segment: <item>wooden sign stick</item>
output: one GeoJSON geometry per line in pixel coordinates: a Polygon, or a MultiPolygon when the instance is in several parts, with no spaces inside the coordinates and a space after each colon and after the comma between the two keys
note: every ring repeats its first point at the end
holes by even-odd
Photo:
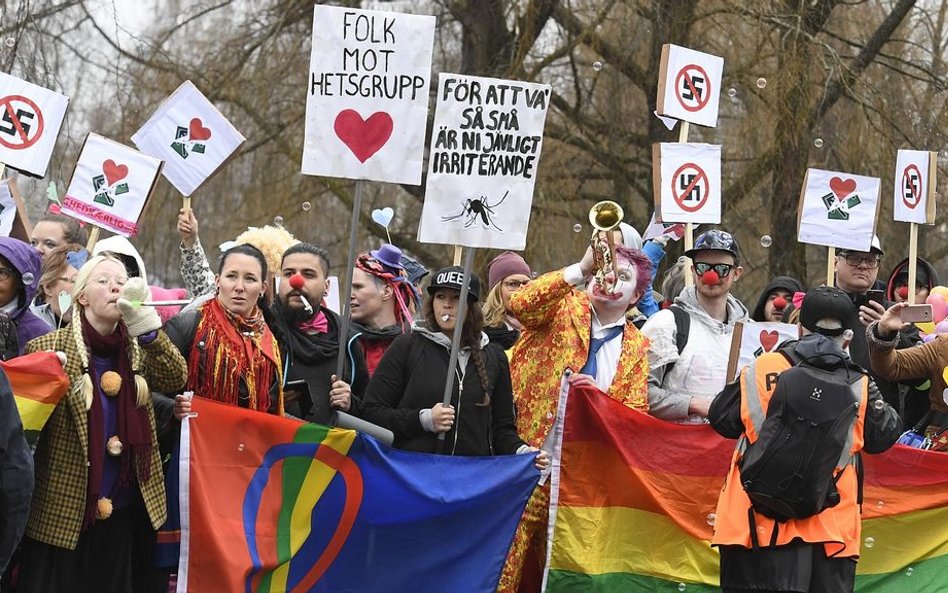
{"type": "MultiPolygon", "coordinates": [[[[687,252],[694,247],[694,241],[693,224],[689,222],[685,224],[684,239],[684,250],[687,252]]],[[[681,121],[680,126],[678,143],[687,143],[690,129],[690,123],[686,121],[681,121]]],[[[686,287],[694,285],[694,278],[690,268],[692,264],[691,258],[686,258],[684,278],[686,287]]]]}
{"type": "Polygon", "coordinates": [[[828,248],[827,269],[827,273],[826,286],[830,287],[834,287],[835,266],[836,248],[832,246],[828,248]]]}
{"type": "Polygon", "coordinates": [[[186,216],[191,209],[191,199],[189,196],[185,196],[184,198],[183,196],[183,207],[184,213],[186,216]]]}
{"type": "Polygon", "coordinates": [[[2,178],[4,171],[5,173],[5,169],[6,165],[4,163],[0,162],[0,178],[2,178]]]}
{"type": "Polygon", "coordinates": [[[917,273],[917,253],[918,227],[917,223],[910,223],[909,251],[908,270],[908,303],[913,305],[915,304],[917,273]]]}
{"type": "Polygon", "coordinates": [[[100,232],[100,227],[96,226],[92,226],[86,246],[86,250],[91,254],[97,241],[98,241],[100,232]]]}
{"type": "Polygon", "coordinates": [[[454,245],[454,252],[453,265],[458,267],[461,263],[463,248],[461,245],[454,245]]]}

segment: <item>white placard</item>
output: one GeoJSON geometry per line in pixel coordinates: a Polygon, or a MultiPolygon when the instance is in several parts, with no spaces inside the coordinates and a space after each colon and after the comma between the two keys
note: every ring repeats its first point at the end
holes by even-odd
{"type": "Polygon", "coordinates": [[[0,72],[0,163],[35,176],[44,177],[69,101],[69,97],[9,75],[0,72]]]}
{"type": "Polygon", "coordinates": [[[736,379],[742,369],[764,353],[775,351],[780,344],[788,340],[795,340],[799,338],[799,330],[798,325],[773,322],[738,322],[733,333],[729,364],[729,381],[736,379]]]}
{"type": "Polygon", "coordinates": [[[10,236],[17,211],[17,207],[9,186],[10,179],[0,181],[0,236],[10,236]]]}
{"type": "Polygon", "coordinates": [[[339,278],[336,276],[328,276],[329,286],[324,296],[324,302],[326,307],[336,313],[341,315],[339,278]]]}
{"type": "Polygon", "coordinates": [[[801,242],[869,253],[874,232],[877,209],[879,202],[880,178],[868,177],[818,169],[808,169],[805,179],[798,210],[798,239],[801,242]]]}
{"type": "Polygon", "coordinates": [[[937,153],[925,151],[907,150],[899,150],[894,180],[894,199],[893,216],[895,221],[923,224],[935,224],[935,185],[934,173],[936,169],[937,153]]]}
{"type": "Polygon", "coordinates": [[[653,145],[653,168],[656,214],[662,223],[684,223],[719,224],[721,219],[721,146],[696,143],[661,143],[653,145]]]}
{"type": "Polygon", "coordinates": [[[551,90],[548,85],[443,73],[439,77],[438,103],[432,134],[425,196],[418,236],[418,241],[521,251],[525,247],[534,187],[541,152],[544,126],[551,90]]]}
{"type": "Polygon", "coordinates": [[[176,189],[185,196],[189,196],[223,165],[226,160],[244,143],[245,139],[191,81],[185,81],[163,102],[152,116],[131,138],[140,151],[166,162],[162,173],[176,189]]]}
{"type": "MultiPolygon", "coordinates": [[[[656,221],[656,214],[653,212],[651,219],[643,234],[643,240],[645,241],[662,236],[666,236],[672,240],[677,241],[683,238],[685,231],[685,225],[682,223],[662,223],[656,221]]],[[[696,231],[698,225],[693,225],[692,230],[696,231]]]]}
{"type": "Polygon", "coordinates": [[[669,44],[663,46],[660,68],[656,115],[672,117],[700,125],[712,127],[716,126],[718,115],[724,61],[721,57],[669,44]]]}
{"type": "Polygon", "coordinates": [[[71,180],[62,203],[62,213],[127,237],[137,233],[137,222],[152,191],[162,166],[162,162],[129,147],[90,132],[82,148],[71,180]]]}
{"type": "Polygon", "coordinates": [[[313,40],[310,70],[307,82],[307,100],[302,173],[311,175],[330,176],[417,185],[421,184],[435,17],[381,12],[317,5],[314,9],[313,40]]]}

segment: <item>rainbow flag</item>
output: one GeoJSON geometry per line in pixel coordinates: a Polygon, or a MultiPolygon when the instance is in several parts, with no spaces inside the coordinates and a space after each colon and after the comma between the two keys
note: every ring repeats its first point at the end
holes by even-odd
{"type": "Polygon", "coordinates": [[[466,458],[393,451],[364,435],[255,412],[196,398],[192,404],[196,416],[183,422],[181,442],[181,517],[182,535],[177,588],[178,593],[261,592],[493,592],[522,510],[538,479],[532,455],[466,458]]]}
{"type": "MultiPolygon", "coordinates": [[[[554,456],[550,519],[551,542],[546,575],[546,593],[631,591],[642,592],[719,592],[719,561],[717,551],[710,546],[717,501],[736,441],[722,439],[708,425],[673,425],[625,407],[593,388],[573,388],[560,402],[562,423],[558,430],[559,447],[554,456]]],[[[863,593],[948,592],[948,454],[914,449],[898,445],[883,455],[864,455],[865,466],[862,555],[858,565],[856,592],[863,593]]]]}
{"type": "Polygon", "coordinates": [[[0,362],[11,386],[27,440],[32,447],[53,411],[65,394],[69,386],[69,380],[55,354],[51,352],[36,352],[0,362]]]}

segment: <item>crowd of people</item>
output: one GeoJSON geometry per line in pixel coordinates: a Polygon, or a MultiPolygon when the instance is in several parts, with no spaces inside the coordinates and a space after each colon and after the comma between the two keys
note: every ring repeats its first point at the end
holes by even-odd
{"type": "MultiPolygon", "coordinates": [[[[31,593],[169,591],[176,558],[156,542],[156,533],[177,534],[177,434],[195,396],[254,410],[329,425],[340,410],[392,431],[397,449],[464,456],[530,454],[541,472],[549,471],[552,433],[564,374],[570,384],[592,385],[623,405],[674,423],[709,423],[721,434],[750,446],[765,432],[747,409],[766,408],[776,389],[768,377],[817,358],[825,371],[865,377],[861,416],[853,423],[854,455],[884,451],[909,428],[936,440],[948,423],[943,370],[948,360],[943,338],[922,345],[917,330],[900,320],[906,301],[907,261],[898,262],[887,280],[878,278],[883,251],[877,239],[868,252],[837,252],[835,287],[809,290],[798,278],[774,277],[750,311],[731,293],[743,274],[741,249],[733,235],[717,228],[703,232],[682,259],[657,278],[668,238],[646,241],[628,224],[598,234],[576,263],[537,276],[521,255],[505,251],[488,264],[486,285],[457,266],[430,271],[388,243],[353,260],[349,320],[326,307],[331,271],[328,251],[315,244],[298,241],[282,228],[252,229],[224,247],[215,271],[200,241],[194,211],[179,214],[182,290],[147,285],[146,264],[131,242],[119,236],[99,241],[89,253],[79,224],[67,217],[49,214],[34,226],[31,244],[0,237],[0,351],[4,359],[44,350],[62,352],[70,387],[30,452],[10,407],[10,386],[0,379],[0,588],[31,593]],[[734,377],[726,376],[732,335],[738,322],[799,323],[802,338],[786,343],[734,377]],[[11,477],[26,464],[36,480],[32,491],[11,477]],[[462,324],[456,368],[449,368],[454,330],[462,324]],[[184,307],[149,304],[186,295],[192,301],[184,307]],[[886,292],[883,302],[866,297],[875,288],[886,292]]],[[[811,517],[783,518],[779,535],[773,517],[757,513],[738,475],[741,456],[737,455],[722,496],[714,543],[722,548],[722,587],[727,591],[851,591],[858,549],[857,473],[841,458],[836,483],[842,502],[811,517]],[[768,533],[759,543],[754,521],[768,533]]],[[[501,574],[498,592],[538,591],[545,557],[550,485],[543,481],[528,502],[501,574]]],[[[916,297],[921,303],[938,281],[932,265],[920,262],[916,297]]]]}

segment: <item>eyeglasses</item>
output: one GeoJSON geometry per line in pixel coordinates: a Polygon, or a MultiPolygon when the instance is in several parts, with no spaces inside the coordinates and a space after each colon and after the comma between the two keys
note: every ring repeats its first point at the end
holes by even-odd
{"type": "Polygon", "coordinates": [[[698,275],[702,275],[713,269],[721,279],[728,276],[733,268],[733,265],[720,263],[718,264],[712,264],[701,262],[697,262],[693,265],[698,275]]]}
{"type": "Polygon", "coordinates": [[[508,280],[503,282],[504,287],[511,291],[515,291],[520,289],[520,288],[529,284],[530,280],[508,280]]]}
{"type": "Polygon", "coordinates": [[[0,281],[6,281],[15,275],[16,270],[9,268],[0,268],[0,281]]]}
{"type": "Polygon", "coordinates": [[[880,261],[879,255],[860,255],[847,253],[845,254],[841,254],[844,258],[847,264],[853,267],[857,267],[863,264],[865,264],[867,268],[872,269],[878,268],[880,261]]]}

